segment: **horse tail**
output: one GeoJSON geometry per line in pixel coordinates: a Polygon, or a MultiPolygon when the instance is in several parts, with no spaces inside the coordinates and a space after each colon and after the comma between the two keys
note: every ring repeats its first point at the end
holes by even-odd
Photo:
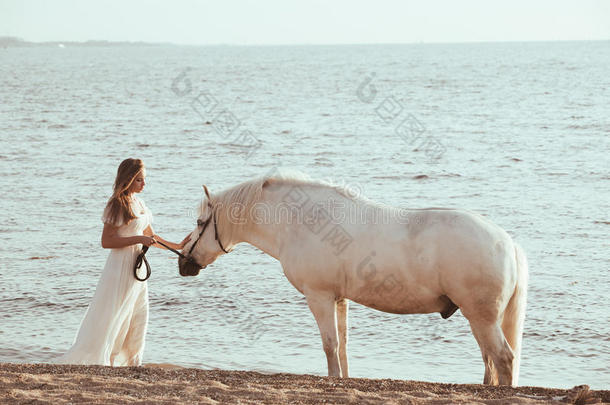
{"type": "Polygon", "coordinates": [[[514,354],[512,385],[515,386],[518,384],[520,361],[523,330],[525,315],[527,296],[528,274],[528,266],[525,254],[521,246],[515,243],[515,254],[517,269],[517,281],[515,289],[505,309],[502,324],[503,333],[514,354]]]}

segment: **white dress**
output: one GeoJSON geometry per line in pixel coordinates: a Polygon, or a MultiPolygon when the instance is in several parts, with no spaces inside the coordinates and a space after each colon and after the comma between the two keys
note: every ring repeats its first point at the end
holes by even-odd
{"type": "MultiPolygon", "coordinates": [[[[141,365],[148,319],[148,297],[147,282],[136,281],[133,274],[134,263],[143,246],[138,244],[121,248],[111,249],[94,295],[82,321],[71,349],[57,360],[58,363],[73,364],[92,364],[112,366],[136,366],[141,365]]],[[[152,223],[152,214],[142,200],[132,195],[132,212],[138,217],[126,224],[119,224],[118,236],[142,235],[144,230],[152,223]]],[[[107,208],[102,217],[103,223],[110,223],[107,208]]]]}

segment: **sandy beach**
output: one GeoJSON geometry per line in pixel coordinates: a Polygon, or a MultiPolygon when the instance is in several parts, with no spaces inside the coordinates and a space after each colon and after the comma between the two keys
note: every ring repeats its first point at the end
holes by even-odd
{"type": "Polygon", "coordinates": [[[51,403],[55,404],[94,403],[192,403],[215,404],[219,403],[266,404],[449,404],[461,403],[476,404],[610,403],[610,391],[589,391],[587,386],[579,386],[569,390],[534,387],[489,387],[480,385],[447,384],[383,379],[344,379],[307,375],[281,374],[264,374],[246,371],[202,370],[162,364],[153,364],[142,367],[117,368],[94,366],[76,366],[41,364],[17,364],[5,363],[0,365],[0,404],[34,404],[51,403]]]}

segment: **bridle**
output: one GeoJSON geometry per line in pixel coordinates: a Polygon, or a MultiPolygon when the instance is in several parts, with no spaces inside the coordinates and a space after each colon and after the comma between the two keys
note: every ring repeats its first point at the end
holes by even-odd
{"type": "Polygon", "coordinates": [[[204,266],[199,265],[191,255],[193,250],[203,235],[210,221],[213,220],[214,231],[215,235],[215,240],[218,242],[219,246],[223,252],[227,253],[231,252],[225,249],[219,237],[217,226],[216,213],[211,204],[209,203],[207,204],[212,211],[212,213],[205,222],[199,219],[198,218],[197,225],[203,227],[199,234],[197,238],[192,245],[186,257],[180,253],[180,256],[186,260],[190,261],[204,268],[204,266]]]}
{"type": "MultiPolygon", "coordinates": [[[[183,259],[188,261],[202,268],[206,267],[201,265],[191,256],[193,250],[205,232],[205,231],[211,220],[213,221],[215,239],[224,253],[230,253],[231,250],[226,250],[221,241],[218,233],[216,215],[215,211],[210,203],[207,204],[212,211],[212,213],[205,222],[200,219],[197,220],[197,225],[202,227],[202,228],[197,238],[193,243],[186,256],[177,250],[170,247],[160,241],[155,241],[158,243],[179,256],[183,259]]],[[[151,276],[151,269],[145,255],[148,249],[148,246],[144,246],[137,258],[134,267],[134,277],[139,281],[145,281],[151,276]],[[143,262],[146,266],[147,272],[146,277],[142,278],[138,276],[137,271],[142,265],[143,262]]]]}

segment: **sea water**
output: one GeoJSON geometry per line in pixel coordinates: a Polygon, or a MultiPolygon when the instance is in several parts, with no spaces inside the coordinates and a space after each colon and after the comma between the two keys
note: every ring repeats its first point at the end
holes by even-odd
{"type": "MultiPolygon", "coordinates": [[[[404,208],[455,207],[479,212],[503,228],[527,251],[530,273],[520,384],[565,387],[586,383],[595,388],[610,388],[610,324],[608,290],[610,279],[610,109],[610,42],[544,42],[536,43],[429,44],[358,46],[226,47],[129,46],[0,48],[0,303],[0,362],[46,362],[68,349],[91,298],[108,252],[100,248],[101,214],[110,193],[118,164],[126,157],[141,157],[147,166],[147,185],[141,196],[154,213],[154,230],[166,239],[179,242],[195,226],[195,211],[205,183],[213,193],[281,167],[301,171],[315,179],[330,180],[376,201],[404,208]]],[[[290,285],[277,261],[244,243],[193,278],[179,277],[176,258],[167,251],[151,250],[150,315],[144,362],[211,368],[326,374],[326,362],[317,327],[303,296],[290,285]]],[[[352,303],[349,318],[349,358],[352,377],[391,378],[463,383],[482,382],[483,365],[477,344],[461,312],[444,321],[439,315],[392,315],[352,303]]]]}

